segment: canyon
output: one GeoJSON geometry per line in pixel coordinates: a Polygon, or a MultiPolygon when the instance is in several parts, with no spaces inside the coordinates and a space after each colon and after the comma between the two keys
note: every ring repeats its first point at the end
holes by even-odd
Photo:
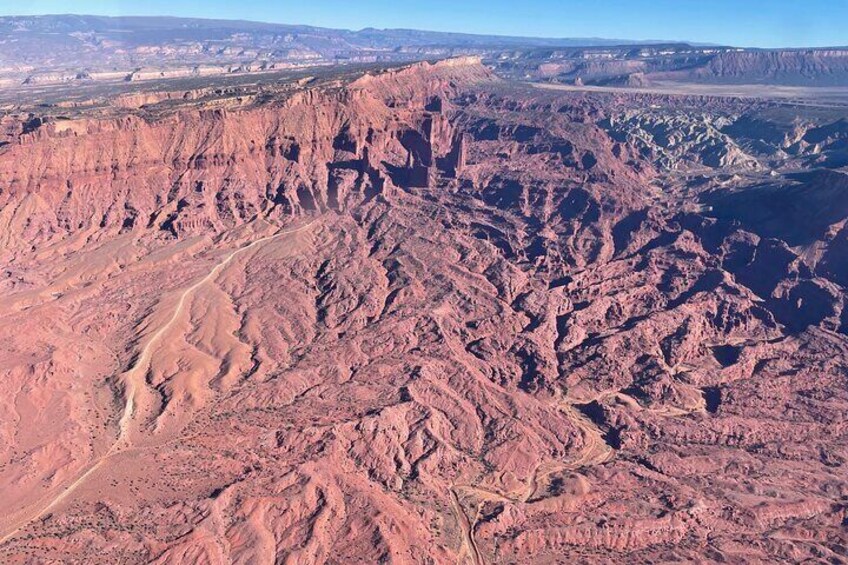
{"type": "MultiPolygon", "coordinates": [[[[516,81],[514,64],[485,64],[486,55],[303,72],[284,81],[176,86],[164,81],[140,92],[132,85],[67,102],[8,101],[0,122],[0,392],[0,561],[7,563],[351,563],[844,562],[848,544],[848,294],[848,109],[829,101],[650,90],[556,90],[516,81]]],[[[747,55],[724,55],[721,74],[752,76],[747,55]]]]}

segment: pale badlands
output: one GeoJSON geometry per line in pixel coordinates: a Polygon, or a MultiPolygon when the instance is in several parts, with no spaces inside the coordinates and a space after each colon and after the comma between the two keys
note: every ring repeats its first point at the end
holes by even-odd
{"type": "Polygon", "coordinates": [[[472,58],[226,97],[154,96],[142,107],[120,102],[62,115],[45,109],[7,113],[0,126],[0,563],[533,563],[784,562],[845,563],[848,544],[848,313],[845,289],[848,279],[848,124],[840,111],[730,98],[541,91],[501,80],[472,58]]]}

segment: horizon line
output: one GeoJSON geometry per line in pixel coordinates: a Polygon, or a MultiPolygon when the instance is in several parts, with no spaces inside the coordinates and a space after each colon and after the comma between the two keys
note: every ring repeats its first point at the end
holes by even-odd
{"type": "MultiPolygon", "coordinates": [[[[182,16],[166,14],[157,15],[77,13],[67,12],[66,13],[14,14],[6,13],[0,14],[0,18],[90,17],[114,19],[150,19],[197,20],[211,22],[223,22],[318,29],[352,33],[360,33],[373,30],[379,32],[414,32],[475,37],[480,38],[497,38],[514,40],[553,41],[598,41],[609,42],[609,45],[584,47],[607,47],[631,45],[638,46],[683,44],[695,47],[773,51],[777,50],[790,51],[838,49],[848,48],[848,45],[797,46],[769,47],[747,46],[680,39],[646,39],[607,37],[597,35],[571,36],[514,35],[499,33],[482,33],[462,31],[400,27],[382,27],[368,26],[358,29],[264,20],[219,18],[198,16],[182,16]]],[[[534,47],[544,47],[538,44],[534,47]]],[[[581,47],[579,44],[572,47],[581,47]]]]}

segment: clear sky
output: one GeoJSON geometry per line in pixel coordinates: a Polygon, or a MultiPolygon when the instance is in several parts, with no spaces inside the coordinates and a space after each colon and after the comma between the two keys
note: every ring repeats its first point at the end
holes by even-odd
{"type": "Polygon", "coordinates": [[[399,27],[443,31],[552,37],[600,37],[620,39],[661,39],[719,43],[740,46],[778,47],[848,45],[848,0],[299,0],[18,0],[0,0],[0,15],[63,13],[117,15],[164,15],[253,20],[351,29],[399,27]]]}

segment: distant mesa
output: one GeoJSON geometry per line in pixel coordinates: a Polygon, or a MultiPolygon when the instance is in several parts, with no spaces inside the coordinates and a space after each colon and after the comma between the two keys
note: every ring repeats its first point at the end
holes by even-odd
{"type": "Polygon", "coordinates": [[[0,61],[0,87],[68,84],[77,81],[149,81],[257,72],[307,66],[393,63],[472,54],[480,55],[504,76],[569,84],[644,87],[655,81],[678,81],[812,85],[848,85],[848,49],[805,49],[763,50],[666,42],[641,42],[593,38],[545,38],[494,36],[395,29],[336,30],[305,26],[250,22],[177,18],[73,16],[16,16],[0,18],[0,41],[4,41],[0,61]]]}

